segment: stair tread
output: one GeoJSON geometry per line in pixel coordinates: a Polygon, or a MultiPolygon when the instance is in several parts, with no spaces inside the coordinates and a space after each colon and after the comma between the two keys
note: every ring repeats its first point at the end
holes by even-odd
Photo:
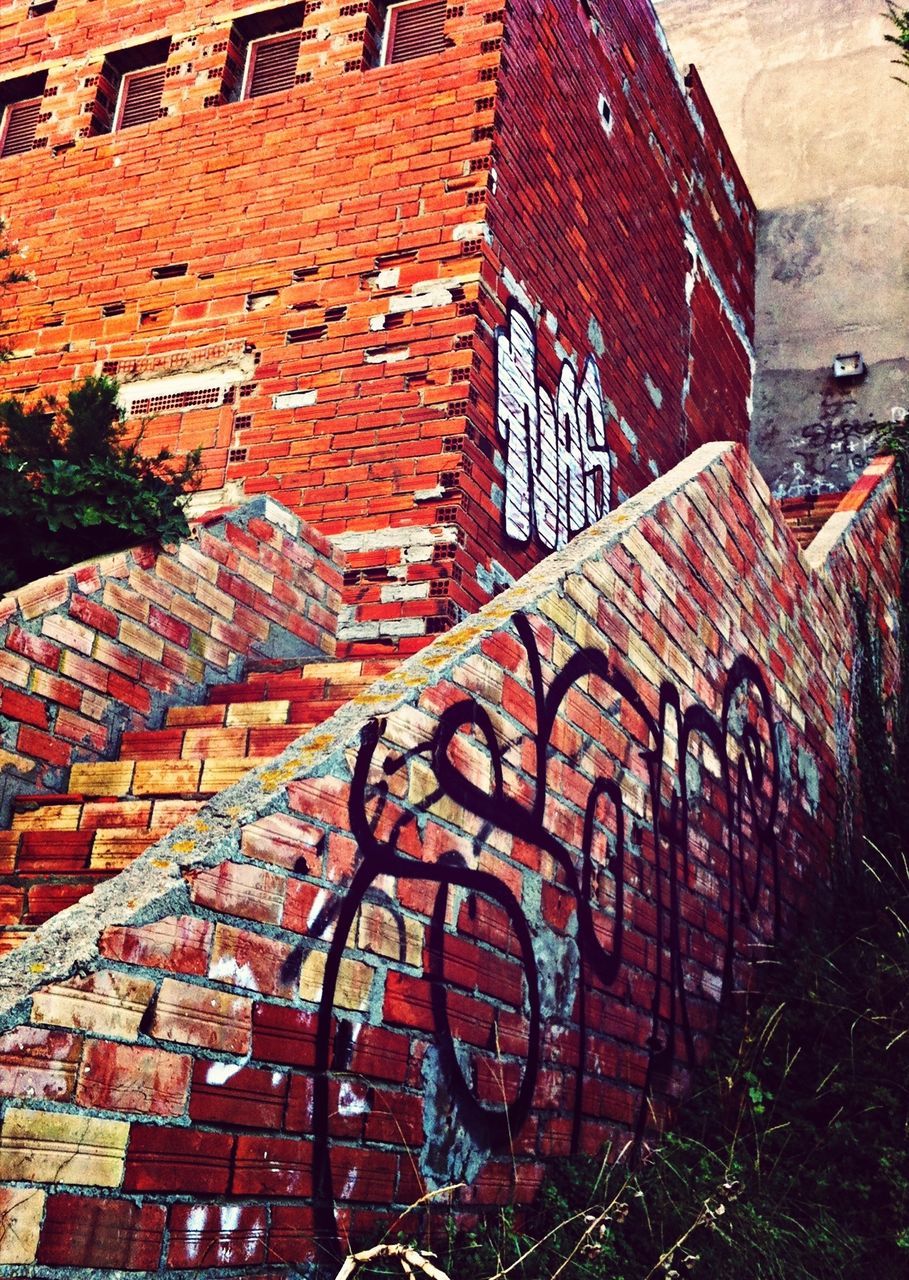
{"type": "Polygon", "coordinates": [[[208,688],[205,703],[170,707],[160,728],[128,730],[122,735],[118,760],[77,762],[71,766],[66,792],[23,795],[14,799],[11,829],[0,833],[0,956],[27,940],[36,926],[91,892],[194,813],[211,798],[275,756],[398,665],[398,658],[364,658],[339,661],[324,660],[248,672],[246,680],[208,688]]]}

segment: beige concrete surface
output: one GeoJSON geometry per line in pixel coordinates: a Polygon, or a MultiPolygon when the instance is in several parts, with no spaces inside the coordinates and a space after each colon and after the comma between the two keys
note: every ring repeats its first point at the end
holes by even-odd
{"type": "Polygon", "coordinates": [[[751,449],[776,493],[847,487],[864,466],[871,440],[870,422],[890,419],[894,407],[909,407],[909,197],[905,138],[909,114],[909,86],[897,83],[896,51],[883,37],[893,29],[881,12],[884,0],[654,0],[680,70],[695,63],[759,209],[755,414],[751,449]],[[835,353],[860,349],[869,370],[864,381],[839,384],[828,373],[835,353]]]}

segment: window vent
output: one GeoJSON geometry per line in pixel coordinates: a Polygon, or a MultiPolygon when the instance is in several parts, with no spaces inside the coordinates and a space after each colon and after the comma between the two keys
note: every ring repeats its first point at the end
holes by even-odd
{"type": "Polygon", "coordinates": [[[159,116],[166,72],[164,65],[124,75],[121,86],[116,129],[124,129],[156,120],[159,116]]]}
{"type": "Polygon", "coordinates": [[[41,98],[13,103],[8,106],[4,114],[2,122],[2,144],[0,144],[0,157],[6,157],[25,153],[31,150],[33,146],[41,107],[41,98]]]}
{"type": "Polygon", "coordinates": [[[302,33],[298,31],[289,35],[252,42],[250,48],[245,97],[251,98],[291,89],[294,85],[302,33]]]}
{"type": "Polygon", "coordinates": [[[384,62],[392,64],[442,52],[446,47],[444,28],[447,7],[444,0],[416,0],[416,2],[390,6],[384,62]]]}

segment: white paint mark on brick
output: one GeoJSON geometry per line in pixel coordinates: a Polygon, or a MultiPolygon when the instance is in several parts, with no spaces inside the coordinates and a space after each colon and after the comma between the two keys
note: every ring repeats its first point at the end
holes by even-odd
{"type": "Polygon", "coordinates": [[[425,619],[419,618],[384,621],[379,626],[379,634],[386,637],[401,637],[423,635],[425,628],[425,619]]]}
{"type": "Polygon", "coordinates": [[[457,225],[453,230],[452,239],[457,242],[479,239],[489,239],[488,227],[485,221],[476,221],[457,225]]]}
{"type": "Polygon", "coordinates": [[[453,524],[382,529],[372,531],[353,531],[341,533],[332,537],[333,544],[341,550],[350,551],[360,551],[393,548],[406,548],[429,547],[431,556],[431,548],[438,542],[456,541],[458,532],[457,526],[453,524]]]}
{"type": "Polygon", "coordinates": [[[380,599],[382,603],[388,603],[400,601],[425,599],[429,597],[430,585],[428,581],[387,585],[382,587],[380,593],[380,599]]]}
{"type": "Polygon", "coordinates": [[[392,296],[389,300],[388,311],[393,314],[444,307],[453,304],[452,289],[453,283],[436,280],[413,284],[411,293],[392,296]]]}
{"type": "Polygon", "coordinates": [[[211,1062],[206,1073],[206,1083],[213,1085],[220,1085],[225,1083],[242,1069],[242,1064],[238,1064],[217,1062],[211,1062]]]}
{"type": "Polygon", "coordinates": [[[239,964],[234,956],[222,956],[212,962],[209,975],[212,979],[243,987],[258,992],[259,990],[256,979],[249,965],[239,964]]]}
{"type": "Polygon", "coordinates": [[[644,381],[648,394],[657,409],[662,408],[663,398],[663,394],[661,390],[652,379],[649,374],[645,372],[644,381]]]}
{"type": "Polygon", "coordinates": [[[338,1113],[342,1116],[358,1115],[368,1113],[369,1107],[367,1099],[360,1093],[355,1085],[348,1081],[343,1081],[340,1087],[338,1101],[338,1113]]]}
{"type": "Polygon", "coordinates": [[[207,1215],[207,1206],[194,1206],[188,1215],[185,1242],[187,1254],[191,1260],[195,1260],[199,1253],[202,1243],[202,1233],[205,1226],[207,1215]]]}
{"type": "Polygon", "coordinates": [[[273,408],[279,410],[294,409],[314,405],[317,401],[317,390],[313,389],[305,391],[291,391],[279,393],[273,396],[272,400],[273,408]]]}
{"type": "Polygon", "coordinates": [[[394,348],[389,350],[379,351],[366,351],[364,355],[364,362],[368,364],[388,363],[391,364],[405,361],[410,358],[410,348],[394,348]]]}
{"type": "Polygon", "coordinates": [[[222,1232],[231,1232],[236,1230],[239,1225],[242,1205],[227,1205],[220,1208],[220,1224],[222,1232]]]}

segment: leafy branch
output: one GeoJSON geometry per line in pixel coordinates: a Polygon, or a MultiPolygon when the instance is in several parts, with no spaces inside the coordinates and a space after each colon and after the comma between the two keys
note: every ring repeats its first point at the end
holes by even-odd
{"type": "Polygon", "coordinates": [[[188,454],[181,464],[166,449],[149,458],[140,453],[141,439],[126,446],[115,381],[90,377],[69,392],[64,403],[51,400],[28,404],[15,397],[0,401],[0,592],[78,562],[147,540],[174,541],[189,532],[182,501],[197,483],[199,451],[188,454]]]}
{"type": "MultiPolygon", "coordinates": [[[[29,275],[17,265],[17,248],[6,239],[6,223],[0,217],[0,295],[13,286],[28,281],[29,275]]],[[[0,363],[10,359],[12,352],[8,345],[0,343],[0,363]]]]}
{"type": "MultiPolygon", "coordinates": [[[[887,12],[883,16],[887,17],[895,28],[895,33],[886,34],[885,39],[900,50],[900,57],[893,59],[894,64],[909,69],[909,9],[899,7],[891,0],[887,0],[887,12]]],[[[909,84],[902,76],[895,76],[901,83],[909,84]]]]}

